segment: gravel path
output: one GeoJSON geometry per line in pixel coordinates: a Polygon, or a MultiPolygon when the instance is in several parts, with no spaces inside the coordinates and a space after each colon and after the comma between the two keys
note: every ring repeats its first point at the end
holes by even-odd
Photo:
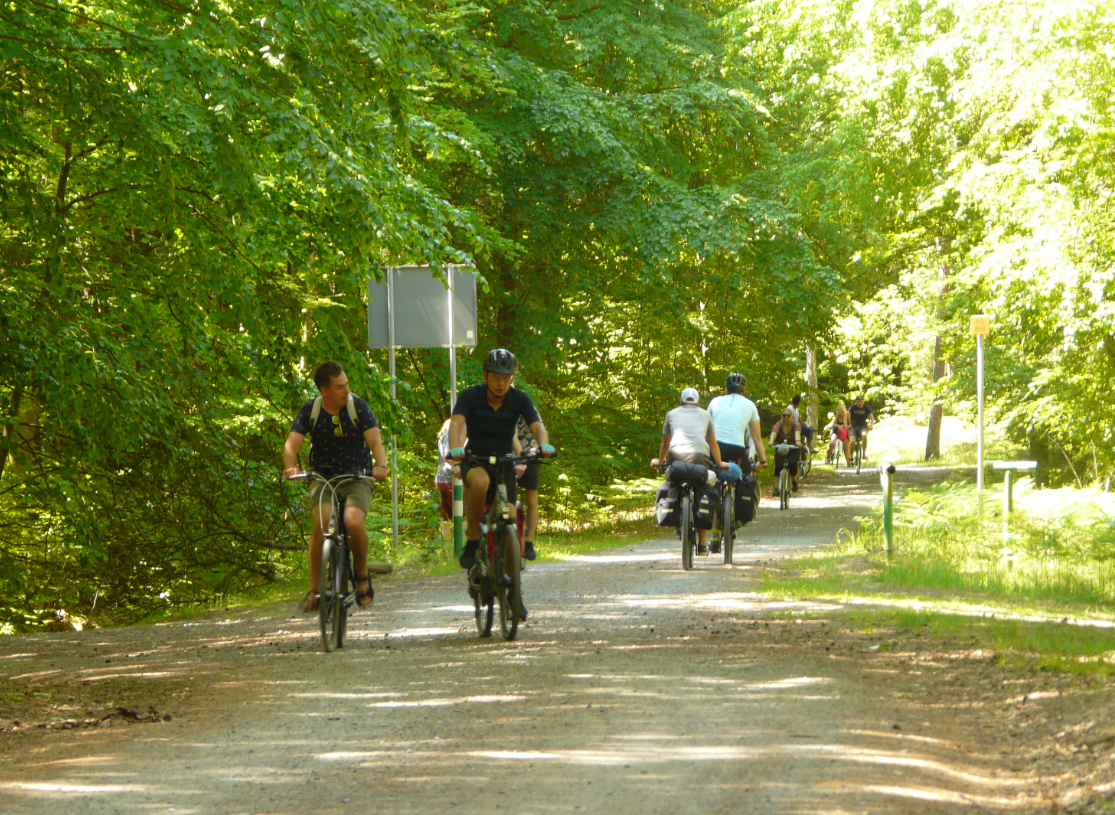
{"type": "MultiPolygon", "coordinates": [[[[1000,724],[959,687],[936,687],[930,666],[881,659],[870,639],[809,615],[809,604],[772,601],[755,592],[760,564],[824,544],[878,498],[877,477],[844,475],[808,484],[784,514],[768,498],[737,548],[737,566],[701,557],[694,572],[682,572],[675,539],[668,537],[563,562],[530,566],[523,580],[531,618],[514,644],[477,638],[463,576],[379,581],[375,609],[352,618],[349,648],[327,656],[318,650],[316,619],[293,614],[294,602],[170,623],[115,630],[5,638],[0,644],[0,674],[6,692],[49,703],[36,727],[14,718],[0,738],[0,813],[253,813],[573,813],[941,813],[1015,811],[1040,804],[1033,777],[1013,750],[1002,749],[1000,724]]],[[[920,471],[902,477],[933,478],[920,471]]]]}

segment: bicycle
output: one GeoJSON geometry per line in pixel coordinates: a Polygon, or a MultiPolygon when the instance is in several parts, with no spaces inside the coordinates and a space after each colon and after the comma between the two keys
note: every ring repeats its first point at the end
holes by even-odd
{"type": "MultiPolygon", "coordinates": [[[[290,480],[320,480],[330,492],[332,510],[327,531],[323,529],[318,607],[323,648],[326,653],[342,648],[347,630],[347,618],[349,611],[356,602],[357,589],[347,531],[344,524],[345,498],[336,492],[339,487],[351,481],[364,480],[374,483],[374,479],[360,471],[329,477],[315,471],[306,471],[291,476],[290,480]]],[[[367,563],[369,582],[373,573],[382,575],[391,573],[393,567],[385,563],[367,563]]]]}
{"type": "Polygon", "coordinates": [[[854,465],[856,469],[856,474],[860,474],[864,452],[865,442],[862,431],[866,430],[866,427],[862,428],[852,428],[855,435],[854,454],[854,465]]]}
{"type": "Polygon", "coordinates": [[[790,452],[795,448],[788,441],[774,446],[776,453],[782,455],[785,459],[783,466],[779,474],[779,478],[777,490],[780,500],[780,510],[788,509],[789,505],[789,498],[791,490],[791,479],[789,471],[790,464],[789,459],[790,452]]]}
{"type": "Polygon", "coordinates": [[[716,553],[718,544],[723,554],[723,565],[731,565],[733,552],[735,532],[735,506],[736,496],[741,484],[743,475],[742,469],[732,461],[728,472],[718,471],[716,488],[719,498],[720,511],[716,520],[720,528],[713,531],[714,537],[709,553],[716,553]]]}
{"type": "Polygon", "coordinates": [[[692,571],[694,552],[699,542],[695,519],[695,509],[698,500],[697,487],[708,484],[709,469],[702,465],[678,461],[667,464],[661,463],[656,466],[666,473],[667,480],[681,489],[678,533],[680,538],[683,570],[692,571]]]}
{"type": "Polygon", "coordinates": [[[800,447],[799,468],[799,478],[805,478],[811,470],[812,464],[813,452],[808,441],[800,447]]]}
{"type": "MultiPolygon", "coordinates": [[[[517,635],[522,606],[521,585],[522,564],[519,540],[518,507],[510,505],[504,478],[492,478],[485,507],[485,517],[479,526],[484,544],[477,549],[477,561],[468,570],[469,593],[474,602],[474,611],[478,633],[482,638],[491,636],[496,601],[499,606],[500,631],[504,640],[513,641],[517,635]]],[[[503,456],[484,456],[466,455],[462,460],[475,465],[486,465],[495,469],[497,474],[503,475],[506,467],[543,459],[533,454],[517,456],[510,454],[503,456]]]]}

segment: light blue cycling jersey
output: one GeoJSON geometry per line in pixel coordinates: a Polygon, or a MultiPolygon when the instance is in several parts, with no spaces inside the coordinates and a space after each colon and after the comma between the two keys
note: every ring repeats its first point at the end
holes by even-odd
{"type": "Polygon", "coordinates": [[[750,444],[750,423],[760,419],[756,405],[750,400],[740,394],[732,393],[716,397],[709,403],[708,412],[713,418],[717,443],[726,443],[744,447],[750,444]]]}

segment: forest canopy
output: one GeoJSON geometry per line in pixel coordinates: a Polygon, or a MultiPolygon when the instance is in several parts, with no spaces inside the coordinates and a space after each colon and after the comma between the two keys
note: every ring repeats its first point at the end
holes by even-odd
{"type": "MultiPolygon", "coordinates": [[[[422,551],[430,537],[434,432],[449,411],[445,352],[399,352],[399,400],[392,401],[384,354],[365,349],[365,283],[389,264],[470,264],[478,270],[481,310],[479,349],[511,347],[563,459],[543,485],[546,518],[576,519],[593,488],[644,472],[666,412],[686,385],[714,394],[730,370],[746,374],[749,392],[767,410],[806,388],[806,357],[818,359],[820,407],[863,389],[881,412],[970,411],[973,372],[969,314],[992,315],[988,373],[992,411],[1055,479],[1098,480],[1115,470],[1112,416],[1113,321],[1112,112],[1115,6],[1112,2],[683,2],[375,2],[371,0],[17,0],[0,6],[0,625],[19,631],[58,616],[124,621],[285,577],[304,546],[303,495],[279,479],[281,442],[321,360],[337,358],[399,446],[405,546],[422,551]]],[[[459,385],[479,380],[479,357],[463,356],[459,385]]],[[[368,522],[382,534],[386,509],[379,499],[368,522]]]]}

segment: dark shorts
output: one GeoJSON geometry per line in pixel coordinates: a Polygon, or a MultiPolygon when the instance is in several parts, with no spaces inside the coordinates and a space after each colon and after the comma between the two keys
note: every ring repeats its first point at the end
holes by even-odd
{"type": "Polygon", "coordinates": [[[677,461],[700,465],[710,469],[714,468],[713,467],[710,457],[703,454],[695,453],[677,453],[670,451],[667,456],[666,464],[677,461]]]}
{"type": "Polygon", "coordinates": [[[784,467],[788,468],[791,475],[795,477],[798,473],[798,464],[800,453],[800,449],[795,447],[790,449],[785,456],[775,448],[775,467],[774,472],[776,476],[784,467]]]}
{"type": "Polygon", "coordinates": [[[750,456],[747,448],[738,445],[727,443],[719,443],[720,452],[722,461],[727,462],[734,462],[740,466],[744,475],[749,475],[751,471],[750,466],[750,456]]]}
{"type": "Polygon", "coordinates": [[[496,485],[502,478],[507,488],[508,502],[514,506],[516,499],[516,478],[514,472],[514,468],[510,466],[497,468],[487,464],[479,465],[464,461],[460,463],[462,481],[464,481],[466,489],[468,484],[467,475],[474,468],[480,466],[488,472],[490,484],[485,504],[489,506],[494,498],[496,485]],[[502,468],[505,472],[501,475],[498,470],[502,468]]]}
{"type": "Polygon", "coordinates": [[[518,485],[525,490],[530,491],[537,491],[539,488],[541,468],[541,462],[537,461],[528,462],[525,471],[518,479],[518,485]]]}

